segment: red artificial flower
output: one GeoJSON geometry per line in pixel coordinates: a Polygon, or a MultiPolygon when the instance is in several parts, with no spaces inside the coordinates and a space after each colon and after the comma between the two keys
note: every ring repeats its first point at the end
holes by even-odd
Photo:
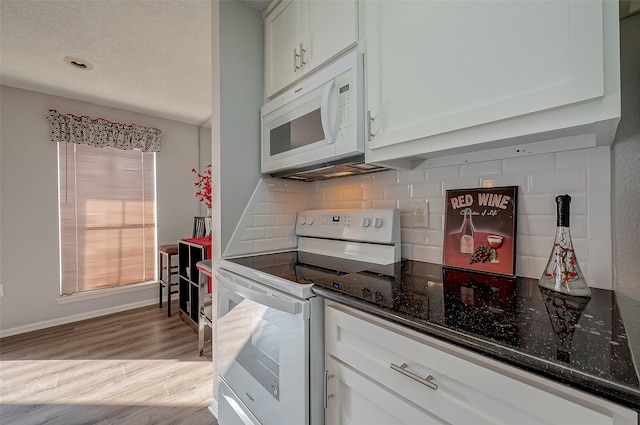
{"type": "Polygon", "coordinates": [[[195,194],[199,201],[205,203],[207,208],[212,208],[212,190],[211,181],[212,175],[211,168],[211,164],[208,164],[203,174],[198,173],[194,167],[191,171],[198,176],[198,180],[194,184],[199,190],[195,194]]]}

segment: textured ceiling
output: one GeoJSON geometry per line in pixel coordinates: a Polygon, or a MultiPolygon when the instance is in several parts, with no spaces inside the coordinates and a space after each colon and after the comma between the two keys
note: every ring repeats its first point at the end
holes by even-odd
{"type": "Polygon", "coordinates": [[[32,0],[0,0],[0,83],[6,85],[89,102],[102,105],[198,125],[208,121],[211,115],[211,4],[209,0],[70,0],[54,1],[32,0]],[[74,68],[63,61],[66,56],[81,58],[94,66],[90,71],[74,68]]]}

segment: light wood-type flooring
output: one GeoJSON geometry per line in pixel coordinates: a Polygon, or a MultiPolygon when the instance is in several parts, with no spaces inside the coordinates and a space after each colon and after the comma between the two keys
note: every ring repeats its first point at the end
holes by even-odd
{"type": "Polygon", "coordinates": [[[218,424],[209,410],[213,392],[211,344],[207,343],[204,357],[198,357],[197,334],[179,318],[177,303],[173,302],[172,317],[167,317],[166,305],[160,310],[157,305],[0,339],[0,425],[84,425],[95,424],[156,425],[181,424],[187,425],[218,424]]]}

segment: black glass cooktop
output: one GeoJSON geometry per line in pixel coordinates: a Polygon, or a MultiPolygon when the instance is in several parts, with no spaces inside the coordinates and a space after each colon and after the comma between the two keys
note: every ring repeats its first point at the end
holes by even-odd
{"type": "Polygon", "coordinates": [[[314,292],[326,297],[383,317],[432,335],[569,384],[592,391],[633,408],[640,409],[640,385],[623,322],[620,316],[613,291],[592,288],[592,299],[569,297],[540,288],[536,280],[523,278],[515,279],[443,268],[438,265],[408,260],[385,266],[301,252],[286,252],[227,260],[294,282],[313,285],[314,292]]]}

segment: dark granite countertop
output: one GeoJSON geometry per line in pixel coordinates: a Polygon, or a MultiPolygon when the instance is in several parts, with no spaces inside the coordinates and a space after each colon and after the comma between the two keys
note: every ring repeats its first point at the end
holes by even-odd
{"type": "Polygon", "coordinates": [[[332,281],[314,280],[314,292],[324,297],[380,317],[541,376],[612,401],[640,412],[640,385],[637,371],[613,291],[592,288],[592,298],[569,297],[539,288],[537,280],[524,278],[511,279],[447,269],[438,265],[406,260],[396,265],[396,277],[392,278],[379,273],[366,271],[348,275],[349,279],[337,278],[332,281]]]}

